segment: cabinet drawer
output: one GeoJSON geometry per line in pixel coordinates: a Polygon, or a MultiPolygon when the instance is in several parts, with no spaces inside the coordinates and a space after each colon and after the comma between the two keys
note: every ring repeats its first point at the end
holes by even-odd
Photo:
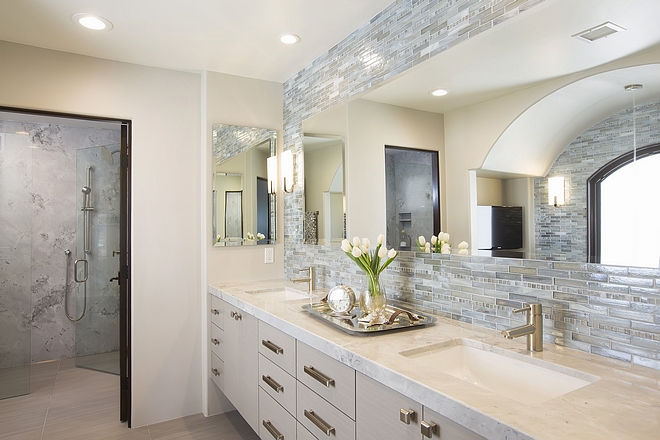
{"type": "Polygon", "coordinates": [[[260,355],[259,358],[259,386],[289,412],[294,416],[296,413],[296,379],[294,378],[268,359],[260,355]]]}
{"type": "Polygon", "coordinates": [[[310,433],[301,423],[297,423],[297,440],[318,440],[315,436],[310,433]]]}
{"type": "Polygon", "coordinates": [[[390,438],[400,440],[418,440],[420,436],[420,423],[422,416],[422,405],[415,401],[368,377],[360,373],[356,373],[356,434],[358,439],[379,438],[390,438]]]}
{"type": "Polygon", "coordinates": [[[266,323],[259,321],[259,352],[272,361],[288,373],[294,377],[296,376],[296,340],[292,337],[266,323]]]}
{"type": "Polygon", "coordinates": [[[430,438],[444,440],[442,439],[461,440],[486,440],[486,438],[459,424],[425,407],[423,410],[423,416],[422,425],[427,424],[426,429],[432,437],[430,437],[424,433],[425,426],[421,426],[422,432],[422,439],[430,438]]]}
{"type": "Polygon", "coordinates": [[[290,414],[262,389],[259,389],[259,428],[258,432],[260,439],[265,440],[273,438],[277,440],[296,440],[296,419],[290,414]]]}
{"type": "Polygon", "coordinates": [[[211,355],[211,365],[210,376],[213,381],[220,389],[220,390],[224,391],[224,377],[225,379],[224,365],[223,361],[216,355],[213,352],[211,355]]]}
{"type": "Polygon", "coordinates": [[[211,295],[211,305],[210,310],[211,318],[211,322],[216,325],[221,329],[225,328],[224,327],[223,313],[224,309],[223,307],[224,303],[221,299],[211,295]]]}
{"type": "Polygon", "coordinates": [[[355,422],[345,414],[340,411],[321,397],[301,383],[298,383],[297,396],[297,420],[302,424],[314,435],[319,438],[325,438],[330,435],[333,439],[343,440],[355,440],[355,422]]]}
{"type": "Polygon", "coordinates": [[[210,345],[212,353],[213,353],[221,359],[225,358],[224,357],[223,353],[224,331],[218,327],[214,324],[211,324],[211,328],[210,345]]]}
{"type": "Polygon", "coordinates": [[[355,370],[302,343],[298,342],[297,379],[342,411],[355,421],[355,370]]]}

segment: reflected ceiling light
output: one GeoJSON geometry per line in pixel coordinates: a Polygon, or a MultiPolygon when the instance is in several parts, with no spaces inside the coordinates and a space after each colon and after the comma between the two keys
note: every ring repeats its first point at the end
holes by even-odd
{"type": "Polygon", "coordinates": [[[435,89],[429,92],[429,94],[433,96],[438,97],[447,95],[450,91],[446,89],[435,89]]]}
{"type": "Polygon", "coordinates": [[[300,37],[294,34],[284,34],[279,37],[279,38],[282,43],[287,44],[295,44],[299,42],[300,41],[300,37]]]}
{"type": "Polygon", "coordinates": [[[103,30],[107,31],[113,28],[113,26],[111,22],[105,18],[86,13],[77,13],[72,16],[72,20],[77,23],[89,29],[96,30],[103,30]]]}
{"type": "Polygon", "coordinates": [[[21,135],[29,135],[29,133],[25,131],[17,131],[16,134],[21,135]]]}

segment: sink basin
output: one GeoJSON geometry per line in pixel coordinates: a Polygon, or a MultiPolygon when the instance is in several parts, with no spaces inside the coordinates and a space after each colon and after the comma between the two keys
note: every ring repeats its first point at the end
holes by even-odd
{"type": "Polygon", "coordinates": [[[309,295],[305,292],[285,287],[286,288],[262,289],[246,291],[250,295],[258,297],[266,301],[271,302],[290,301],[304,299],[309,299],[309,295]]]}
{"type": "Polygon", "coordinates": [[[445,373],[482,388],[524,404],[537,405],[600,380],[598,377],[548,362],[467,339],[454,339],[448,341],[403,351],[399,354],[409,359],[421,368],[427,368],[445,373]]]}

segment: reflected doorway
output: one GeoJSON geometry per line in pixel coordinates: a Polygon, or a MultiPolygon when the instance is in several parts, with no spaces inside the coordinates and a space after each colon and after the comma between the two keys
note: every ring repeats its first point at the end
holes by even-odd
{"type": "Polygon", "coordinates": [[[428,237],[440,232],[439,188],[438,161],[438,152],[385,145],[386,192],[387,244],[397,250],[414,250],[417,237],[421,236],[428,237]]]}

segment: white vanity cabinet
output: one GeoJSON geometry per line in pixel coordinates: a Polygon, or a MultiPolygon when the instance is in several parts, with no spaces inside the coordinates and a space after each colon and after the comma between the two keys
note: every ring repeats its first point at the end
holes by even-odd
{"type": "Polygon", "coordinates": [[[357,438],[361,440],[378,439],[416,440],[420,439],[420,423],[422,416],[422,405],[415,401],[368,377],[357,372],[356,383],[356,426],[357,438]]]}
{"type": "Polygon", "coordinates": [[[215,308],[212,299],[212,320],[211,337],[212,365],[211,376],[234,406],[238,410],[254,431],[258,433],[258,319],[220,300],[219,308],[215,308]],[[213,356],[217,356],[221,369],[215,368],[219,375],[213,371],[213,356]],[[218,327],[214,322],[220,322],[223,328],[218,327]],[[213,309],[220,311],[219,315],[214,314],[213,309]]]}
{"type": "Polygon", "coordinates": [[[260,320],[259,325],[259,416],[260,424],[258,433],[261,439],[295,440],[297,436],[296,409],[297,384],[295,376],[296,339],[265,323],[260,320]]]}
{"type": "Polygon", "coordinates": [[[442,440],[486,440],[482,436],[423,406],[419,403],[362,374],[357,372],[356,385],[356,392],[357,396],[356,405],[357,415],[356,420],[357,438],[363,440],[391,438],[401,440],[425,439],[430,438],[442,440]]]}
{"type": "Polygon", "coordinates": [[[298,352],[296,369],[298,382],[297,393],[297,419],[311,434],[320,439],[328,437],[351,440],[355,440],[355,370],[305,344],[298,341],[297,348],[298,352]]]}

